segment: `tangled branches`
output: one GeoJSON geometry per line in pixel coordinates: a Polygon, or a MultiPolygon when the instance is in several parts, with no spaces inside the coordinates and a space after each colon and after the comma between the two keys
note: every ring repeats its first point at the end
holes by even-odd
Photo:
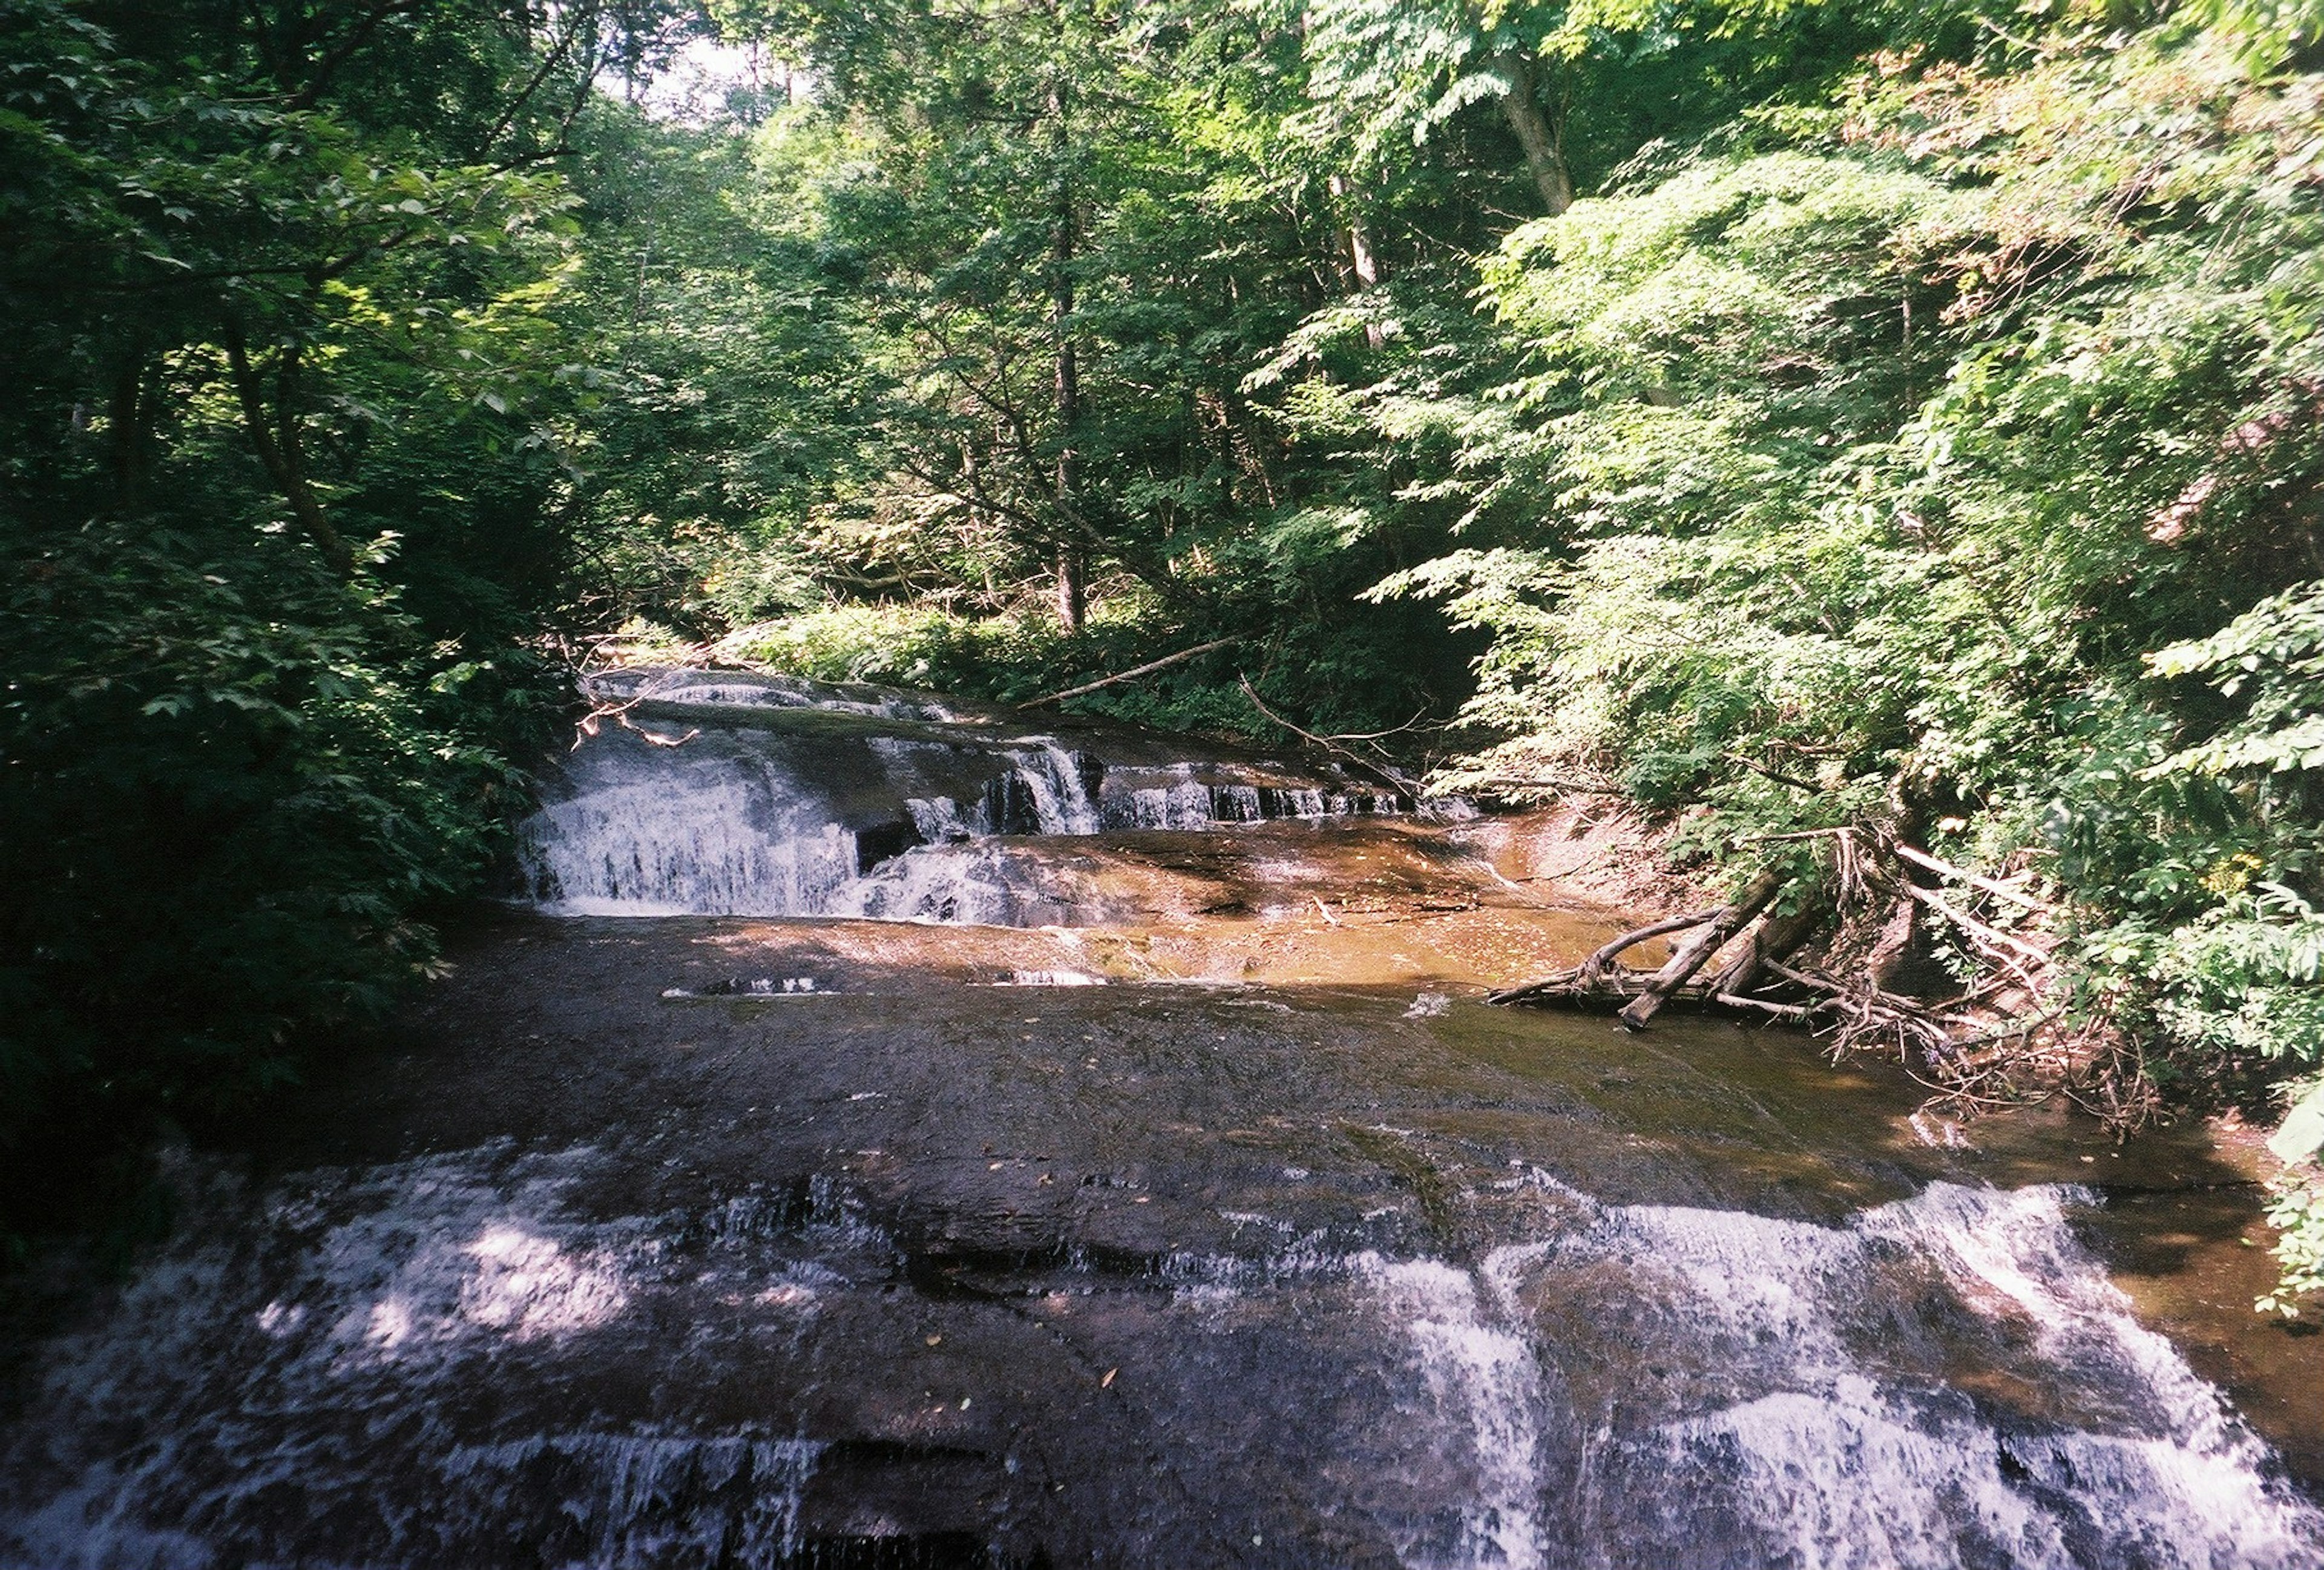
{"type": "Polygon", "coordinates": [[[1908,843],[1863,828],[1837,828],[1775,837],[1831,839],[1827,874],[1812,884],[1762,872],[1730,903],[1650,923],[1619,936],[1570,970],[1491,994],[1491,1002],[1593,1007],[1617,1003],[1625,1027],[1640,1030],[1667,1003],[1803,1027],[1826,1039],[1835,1058],[1863,1051],[1892,1057],[1954,1110],[1987,1110],[2063,1094],[2117,1128],[2144,1121],[2155,1101],[2142,1062],[2103,1014],[2076,1000],[2061,950],[2067,938],[2065,908],[2037,892],[2027,871],[1996,876],[1958,866],[1908,843]],[[1656,971],[1630,969],[1620,957],[1644,943],[1688,932],[1656,971]]]}

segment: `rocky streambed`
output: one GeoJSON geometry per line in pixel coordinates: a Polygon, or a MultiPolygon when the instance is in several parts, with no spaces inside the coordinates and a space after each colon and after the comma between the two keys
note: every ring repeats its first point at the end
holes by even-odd
{"type": "Polygon", "coordinates": [[[1539,875],[1566,854],[1524,822],[1432,820],[1329,799],[1348,785],[1264,760],[1205,760],[1190,780],[1320,810],[1108,821],[1104,784],[1176,768],[1167,745],[1125,763],[1109,739],[890,735],[845,799],[809,784],[815,753],[790,730],[773,768],[715,713],[635,716],[679,746],[619,733],[552,786],[528,873],[540,910],[484,916],[456,943],[454,974],[256,1125],[174,1155],[180,1226],[124,1283],[80,1288],[20,1355],[0,1451],[0,1564],[23,1566],[254,1565],[2313,1566],[2324,1564],[2324,1341],[2249,1315],[2270,1261],[2240,1241],[2257,1212],[2246,1171],[2191,1130],[2117,1145],[2055,1108],[1954,1125],[1923,1112],[1919,1086],[1877,1064],[1829,1065],[1798,1036],[1680,1019],[1633,1037],[1598,1019],[1487,1008],[1482,990],[1573,959],[1621,924],[1539,875]],[[922,850],[970,854],[1019,925],[862,919],[850,894],[789,914],[705,913],[670,891],[733,890],[833,826],[859,837],[840,891],[922,850]],[[1025,827],[961,808],[1055,743],[1088,812],[1025,827]],[[663,914],[579,914],[543,866],[663,869],[623,894],[663,914]],[[912,822],[917,842],[863,864],[861,836],[878,822],[912,822]],[[605,790],[639,788],[628,837],[605,790]]]}

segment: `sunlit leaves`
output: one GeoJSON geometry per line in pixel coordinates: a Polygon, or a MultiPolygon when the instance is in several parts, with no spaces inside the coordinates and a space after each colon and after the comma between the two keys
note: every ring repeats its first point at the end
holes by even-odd
{"type": "Polygon", "coordinates": [[[1489,302],[1531,360],[1479,402],[1508,413],[1499,430],[1471,427],[1452,476],[1494,497],[1497,545],[1455,552],[1388,579],[1380,591],[1434,596],[1455,620],[1492,633],[1471,717],[1508,737],[1446,776],[1463,783],[1583,773],[1693,813],[1688,844],[1746,862],[1766,834],[1845,820],[1952,838],[1975,858],[2035,857],[2073,908],[2089,984],[2140,1032],[2158,1076],[2201,1079],[2236,1065],[2324,1061],[2324,919],[2316,913],[2324,853],[2324,598],[2319,596],[2324,199],[2312,172],[2317,78],[2255,83],[2208,37],[2167,27],[2123,47],[2064,34],[2004,69],[1882,61],[1843,143],[1819,151],[1681,160],[1642,186],[1518,229],[1485,268],[1489,302]]]}

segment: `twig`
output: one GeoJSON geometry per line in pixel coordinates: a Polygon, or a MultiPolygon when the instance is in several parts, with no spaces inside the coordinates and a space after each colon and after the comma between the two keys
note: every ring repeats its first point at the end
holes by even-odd
{"type": "Polygon", "coordinates": [[[645,694],[640,693],[621,703],[596,705],[576,724],[576,738],[569,750],[577,750],[584,740],[597,735],[600,730],[600,721],[608,717],[623,725],[630,724],[626,717],[628,711],[645,700],[645,694]]]}
{"type": "Polygon", "coordinates": [[[2006,1027],[1976,1036],[1953,1040],[1949,1044],[1953,1049],[1960,1050],[2006,1040],[2028,1037],[2033,1031],[2060,1017],[2063,1010],[2052,1010],[2029,1018],[2013,1018],[2006,1027]]]}
{"type": "Polygon", "coordinates": [[[1388,785],[1401,803],[1408,802],[1411,793],[1406,784],[1386,771],[1331,739],[1302,728],[1271,710],[1258,695],[1247,675],[1238,675],[1239,684],[1246,697],[1263,716],[1277,725],[1341,758],[1375,780],[1388,785]]]}
{"type": "Polygon", "coordinates": [[[2013,888],[2006,883],[1969,872],[1944,862],[1922,850],[1900,842],[1892,846],[1895,854],[1901,858],[1942,876],[2039,912],[2049,912],[2055,909],[2054,905],[2013,888]]]}
{"type": "Polygon", "coordinates": [[[1903,885],[1907,894],[1946,918],[1988,946],[2001,946],[2014,950],[2036,964],[2048,964],[2052,956],[2048,951],[1967,914],[1932,891],[1909,883],[1903,885]]]}
{"type": "Polygon", "coordinates": [[[1824,794],[1821,787],[1767,767],[1738,753],[1729,753],[1725,755],[1727,760],[1775,782],[1811,795],[1824,794]]]}
{"type": "Polygon", "coordinates": [[[1345,733],[1336,734],[1326,739],[1343,742],[1359,741],[1373,741],[1410,731],[1417,726],[1427,713],[1427,706],[1424,705],[1411,719],[1397,726],[1372,733],[1345,733]]]}
{"type": "Polygon", "coordinates": [[[1969,1104],[1986,1110],[1997,1110],[2034,1104],[2049,1098],[2049,1092],[2030,1101],[2023,1095],[2000,1096],[1980,1095],[1963,1086],[1947,1086],[1925,1078],[1913,1068],[1908,1062],[1902,1065],[1906,1075],[1925,1088],[1937,1093],[1941,1099],[1969,1104]]]}
{"type": "Polygon", "coordinates": [[[1540,777],[1526,779],[1506,776],[1491,776],[1478,782],[1478,789],[1486,790],[1548,790],[1623,798],[1628,793],[1616,787],[1556,777],[1540,777]]]}
{"type": "Polygon", "coordinates": [[[1603,857],[1613,847],[1609,845],[1601,845],[1591,849],[1571,867],[1559,872],[1522,875],[1513,879],[1489,866],[1488,870],[1501,882],[1514,889],[1519,889],[1523,883],[1538,881],[1556,882],[1571,878],[1603,857]]]}
{"type": "Polygon", "coordinates": [[[1670,919],[1623,933],[1594,952],[1579,965],[1544,978],[1492,992],[1485,1000],[1489,1003],[1503,1004],[1555,993],[1580,995],[1595,990],[1617,956],[1637,944],[1713,919],[1727,908],[1722,906],[1704,911],[1670,919]]]}
{"type": "Polygon", "coordinates": [[[1788,1004],[1722,992],[1711,994],[1712,1001],[1726,1005],[1762,1010],[1781,1017],[1807,1018],[1829,1005],[1788,1004]]]}
{"type": "Polygon", "coordinates": [[[1848,991],[1836,982],[1797,970],[1772,958],[1763,957],[1760,964],[1777,975],[1811,991],[1826,993],[1835,997],[1845,997],[1848,991]]]}

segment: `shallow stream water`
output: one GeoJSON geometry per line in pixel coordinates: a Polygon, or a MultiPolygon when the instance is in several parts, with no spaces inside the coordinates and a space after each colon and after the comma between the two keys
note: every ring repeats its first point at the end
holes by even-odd
{"type": "Polygon", "coordinates": [[[123,1285],[85,1292],[25,1351],[0,1444],[0,1564],[40,1570],[129,1565],[2115,1566],[2324,1566],[2324,1339],[2255,1320],[2247,1302],[2267,1275],[2246,1172],[2192,1131],[2116,1145],[2056,1108],[1956,1126],[1883,1065],[1830,1066],[1799,1036],[1681,1018],[1634,1037],[1599,1019],[1488,1008],[1479,993],[1580,954],[1620,922],[1531,880],[1525,825],[1397,817],[1348,783],[1250,758],[1176,765],[1164,739],[883,731],[882,697],[800,690],[804,713],[865,719],[821,787],[809,732],[709,726],[707,705],[646,717],[672,747],[610,727],[552,788],[523,882],[550,913],[507,912],[461,936],[455,975],[255,1130],[174,1157],[178,1229],[123,1285]],[[944,898],[1048,926],[862,920],[859,885],[889,878],[944,898]],[[1047,773],[1031,827],[977,820],[1019,768],[1047,773]],[[760,874],[850,835],[818,880],[760,874]]]}

